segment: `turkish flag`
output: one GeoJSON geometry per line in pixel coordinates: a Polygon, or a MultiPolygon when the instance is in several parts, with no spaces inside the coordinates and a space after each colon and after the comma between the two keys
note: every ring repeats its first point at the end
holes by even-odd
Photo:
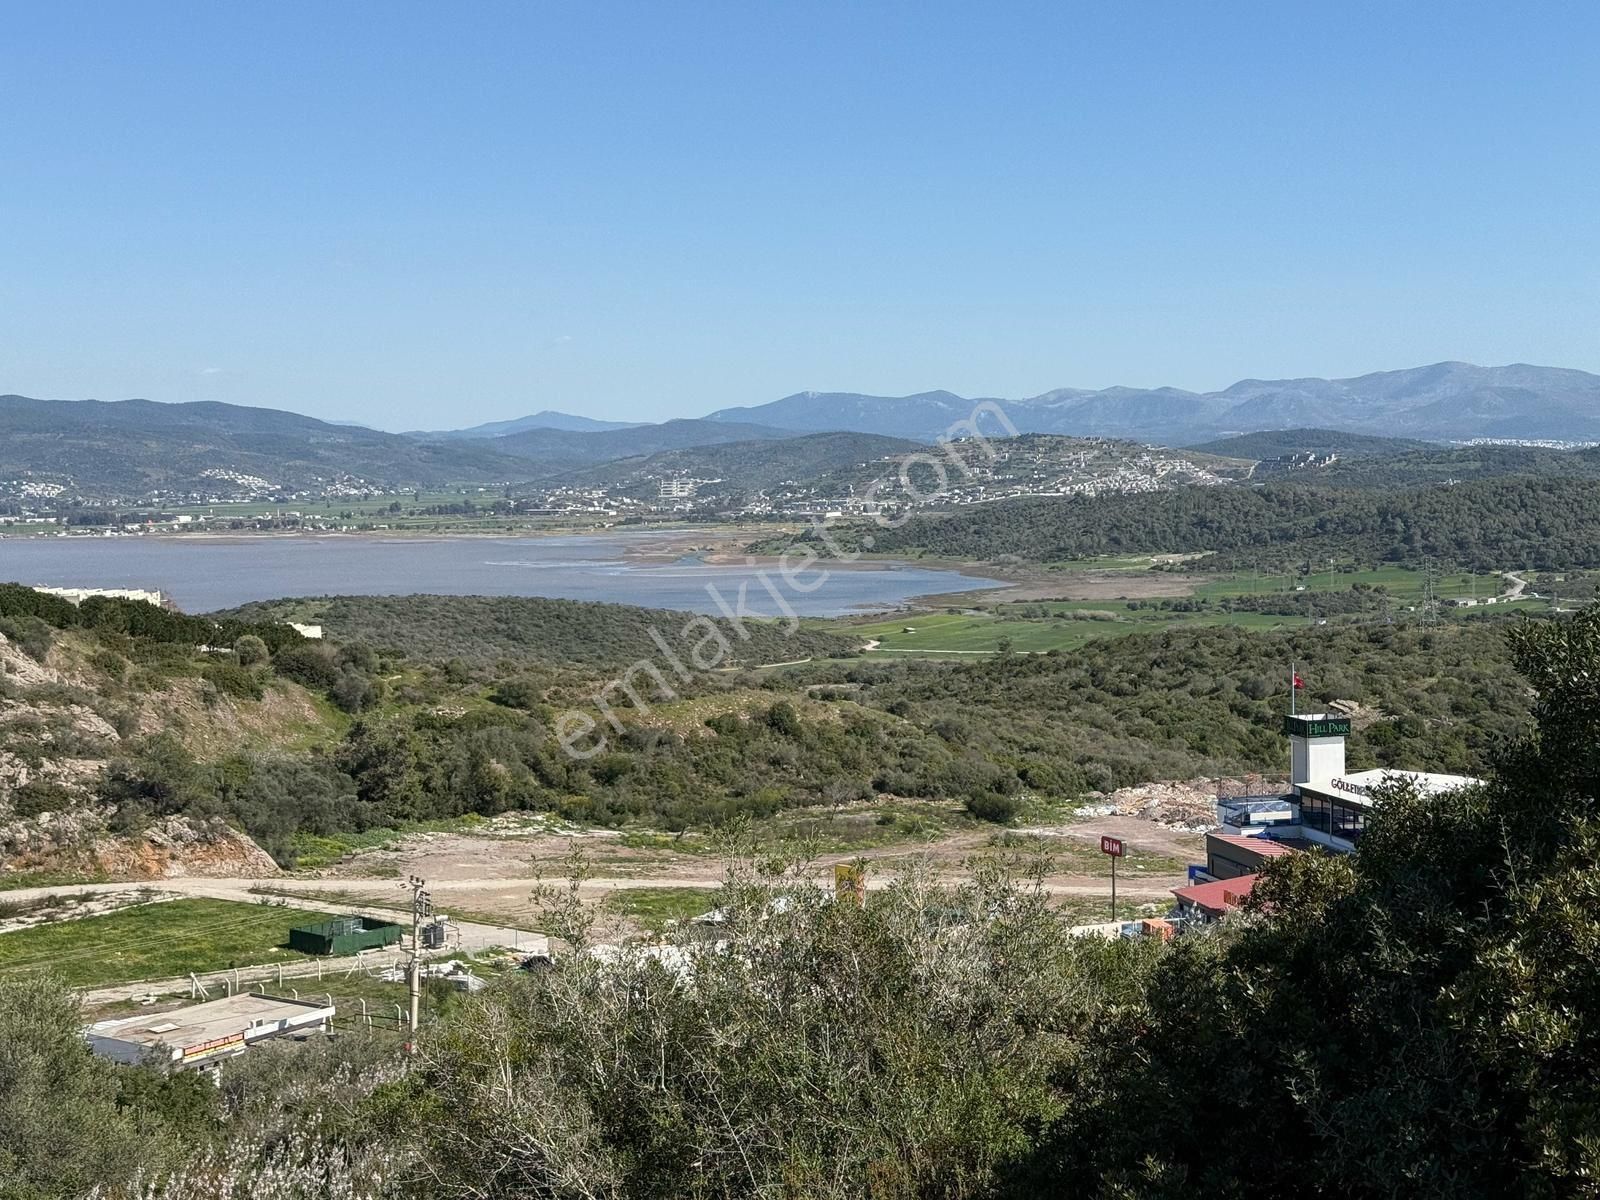
{"type": "Polygon", "coordinates": [[[1304,690],[1306,685],[1302,677],[1297,672],[1293,676],[1293,687],[1297,690],[1304,690]]]}

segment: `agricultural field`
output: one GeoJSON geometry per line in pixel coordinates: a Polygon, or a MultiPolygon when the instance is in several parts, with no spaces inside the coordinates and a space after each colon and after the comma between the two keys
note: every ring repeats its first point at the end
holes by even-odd
{"type": "Polygon", "coordinates": [[[992,654],[1006,651],[1034,653],[1077,648],[1093,640],[1159,630],[1182,624],[1226,624],[1265,629],[1287,628],[1308,623],[1302,618],[1261,614],[1199,614],[1133,610],[1126,601],[1090,601],[1048,605],[1053,614],[1045,618],[1012,616],[989,609],[953,614],[929,614],[852,627],[854,631],[880,643],[867,653],[888,658],[897,654],[948,655],[992,654]]]}
{"type": "MultiPolygon", "coordinates": [[[[1424,598],[1427,577],[1423,571],[1396,566],[1356,570],[1338,567],[1318,570],[1309,575],[1271,574],[1241,572],[1211,580],[1194,590],[1196,597],[1214,598],[1294,592],[1298,588],[1315,593],[1347,591],[1358,584],[1383,589],[1399,604],[1415,604],[1424,598]]],[[[1434,595],[1441,600],[1469,597],[1483,598],[1499,595],[1511,587],[1502,574],[1435,573],[1433,581],[1434,595]]]]}
{"type": "Polygon", "coordinates": [[[142,904],[107,914],[38,925],[0,935],[0,980],[29,972],[49,972],[71,987],[95,987],[223,970],[231,967],[303,960],[305,956],[287,948],[288,930],[294,925],[328,920],[328,914],[274,905],[196,898],[142,904]]]}
{"type": "MultiPolygon", "coordinates": [[[[1126,568],[1129,598],[1007,601],[1001,592],[983,606],[912,614],[871,622],[852,622],[844,628],[868,641],[871,656],[889,658],[901,655],[957,657],[1005,652],[1032,653],[1075,649],[1095,640],[1186,626],[1224,625],[1257,630],[1293,629],[1324,621],[1375,619],[1412,609],[1426,597],[1427,577],[1423,572],[1400,567],[1357,570],[1341,568],[1307,576],[1239,574],[1193,582],[1192,577],[1173,575],[1170,596],[1153,595],[1162,576],[1130,562],[1126,568]],[[1304,613],[1230,611],[1230,602],[1277,596],[1303,605],[1304,613]],[[1380,588],[1387,601],[1366,614],[1341,613],[1340,595],[1380,588]],[[1317,598],[1328,598],[1325,610],[1317,598]]],[[[1433,576],[1433,595],[1440,601],[1501,596],[1514,587],[1503,575],[1453,573],[1433,576]]],[[[1093,560],[1094,568],[1115,579],[1116,569],[1111,560],[1093,560]]],[[[1524,600],[1518,606],[1543,606],[1543,601],[1524,600]]]]}

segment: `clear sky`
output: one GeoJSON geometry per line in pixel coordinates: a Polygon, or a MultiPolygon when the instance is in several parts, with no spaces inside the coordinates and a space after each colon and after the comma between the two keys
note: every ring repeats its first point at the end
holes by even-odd
{"type": "Polygon", "coordinates": [[[549,408],[644,421],[766,401],[802,389],[1024,396],[1059,386],[1222,386],[1242,376],[1347,375],[1450,358],[1600,368],[1600,6],[1592,3],[1014,3],[516,3],[17,1],[0,24],[0,391],[59,398],[217,399],[399,428],[456,426],[549,408]]]}

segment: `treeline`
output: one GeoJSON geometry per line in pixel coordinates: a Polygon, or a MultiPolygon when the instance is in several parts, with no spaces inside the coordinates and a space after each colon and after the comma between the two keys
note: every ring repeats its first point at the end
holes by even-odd
{"type": "MultiPolygon", "coordinates": [[[[680,656],[707,634],[703,622],[693,615],[626,605],[531,597],[413,595],[409,596],[352,596],[258,602],[215,615],[221,618],[249,621],[293,620],[320,624],[341,641],[355,641],[420,659],[493,663],[501,661],[556,665],[623,667],[642,660],[662,662],[666,656],[650,633],[654,631],[680,656]]],[[[771,619],[746,619],[738,623],[721,617],[712,622],[730,649],[719,666],[748,666],[812,656],[852,654],[860,642],[808,626],[795,629],[771,619]]],[[[748,607],[766,614],[778,614],[775,603],[760,589],[752,589],[748,607]]]]}
{"type": "MultiPolygon", "coordinates": [[[[1319,618],[1393,612],[1398,602],[1386,587],[1357,581],[1345,590],[1269,591],[1212,597],[1203,595],[1135,599],[1116,602],[1131,612],[1213,613],[1251,613],[1319,618]]],[[[1115,616],[1113,611],[1074,607],[1062,609],[1048,602],[1013,602],[996,605],[998,615],[1028,619],[1106,620],[1115,616]]]]}
{"type": "Polygon", "coordinates": [[[863,524],[829,532],[833,541],[852,547],[870,533],[873,553],[933,555],[961,559],[1048,562],[1116,555],[1176,553],[1207,555],[1193,565],[1203,570],[1325,562],[1330,558],[1368,563],[1417,564],[1428,558],[1470,569],[1570,569],[1600,566],[1600,489],[1591,479],[1518,477],[1465,482],[1449,486],[1363,490],[1280,483],[1251,487],[1193,487],[1125,496],[1022,499],[913,518],[896,529],[863,524]]]}
{"type": "Polygon", "coordinates": [[[12,629],[29,631],[21,636],[38,638],[39,625],[56,631],[75,628],[119,634],[152,643],[192,647],[230,647],[242,637],[256,637],[271,651],[282,650],[305,641],[297,631],[281,622],[227,617],[216,618],[188,615],[141,601],[95,596],[76,605],[58,596],[13,583],[0,583],[0,633],[12,629]]]}

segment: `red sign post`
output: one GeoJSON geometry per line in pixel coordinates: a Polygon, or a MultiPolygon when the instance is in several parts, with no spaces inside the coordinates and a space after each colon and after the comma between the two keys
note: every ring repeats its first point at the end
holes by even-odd
{"type": "Polygon", "coordinates": [[[1111,858],[1111,920],[1116,921],[1116,864],[1118,859],[1124,855],[1124,844],[1121,839],[1107,835],[1102,835],[1100,844],[1102,852],[1111,858]]]}

